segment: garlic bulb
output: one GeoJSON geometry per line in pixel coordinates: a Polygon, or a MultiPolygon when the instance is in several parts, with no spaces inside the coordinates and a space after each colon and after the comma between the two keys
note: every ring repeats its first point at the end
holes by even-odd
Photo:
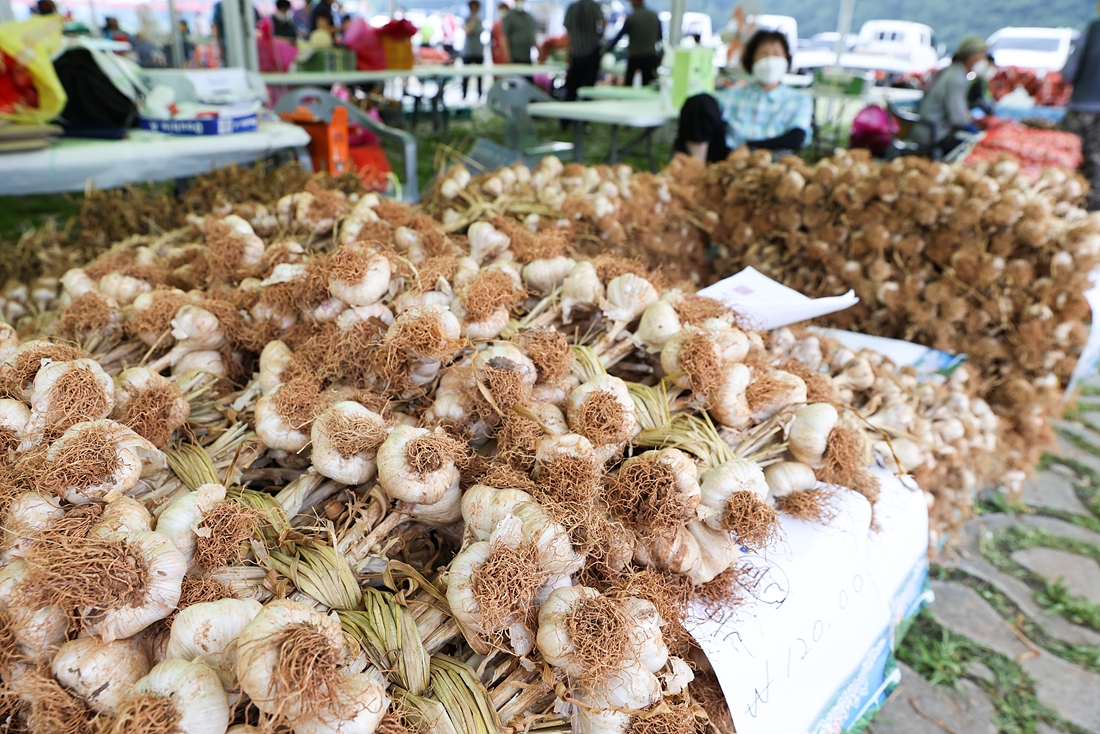
{"type": "Polygon", "coordinates": [[[376,731],[388,708],[390,701],[382,686],[370,672],[347,676],[342,682],[341,695],[344,701],[338,712],[330,708],[321,711],[311,717],[291,717],[290,721],[294,734],[372,734],[376,731]]]}
{"type": "Polygon", "coordinates": [[[136,486],[140,478],[166,467],[166,456],[149,442],[122,425],[109,420],[97,420],[74,424],[46,452],[46,461],[39,483],[57,493],[70,503],[81,504],[101,499],[110,493],[125,494],[136,486]]]}
{"type": "Polygon", "coordinates": [[[635,412],[635,406],[625,382],[619,378],[604,374],[596,377],[574,388],[569,394],[566,405],[566,414],[570,429],[586,437],[604,458],[609,458],[627,441],[640,431],[635,412]]]}
{"type": "Polygon", "coordinates": [[[662,298],[655,303],[649,306],[642,315],[638,326],[634,333],[635,341],[646,349],[651,354],[661,351],[671,336],[681,330],[681,323],[675,306],[668,299],[662,298]]]}
{"type": "Polygon", "coordinates": [[[255,618],[264,607],[253,599],[228,599],[194,604],[179,612],[173,622],[165,655],[167,659],[200,660],[215,670],[228,691],[235,687],[237,658],[236,643],[241,633],[255,618]]]}
{"type": "Polygon", "coordinates": [[[152,531],[131,533],[118,536],[144,564],[147,570],[147,583],[135,600],[123,606],[108,608],[91,623],[91,629],[108,642],[133,636],[154,622],[164,618],[176,609],[182,590],[182,581],[187,569],[187,561],[167,536],[152,531]]]}
{"type": "Polygon", "coordinates": [[[771,497],[782,497],[795,492],[813,489],[817,483],[817,479],[812,468],[800,462],[784,461],[772,465],[763,471],[771,497]]]}
{"type": "Polygon", "coordinates": [[[497,489],[483,485],[475,485],[466,490],[461,499],[461,512],[467,529],[476,541],[488,541],[493,531],[507,515],[513,514],[517,506],[529,502],[533,502],[533,497],[527,492],[516,489],[497,489]]]}
{"type": "Polygon", "coordinates": [[[56,520],[61,518],[65,515],[56,496],[39,492],[23,492],[12,499],[4,515],[3,531],[5,559],[19,555],[22,549],[32,544],[37,533],[47,528],[56,520]]]}
{"type": "Polygon", "coordinates": [[[134,684],[150,672],[151,662],[145,648],[138,640],[130,639],[107,642],[96,637],[82,637],[62,644],[51,663],[51,671],[58,682],[80,697],[95,711],[109,715],[114,713],[132,694],[134,684]]]}
{"type": "Polygon", "coordinates": [[[479,263],[483,263],[487,260],[493,259],[503,255],[511,243],[510,237],[497,229],[489,222],[479,221],[470,225],[467,231],[470,250],[470,257],[479,263]]]}
{"type": "Polygon", "coordinates": [[[748,386],[746,393],[753,423],[761,423],[767,420],[788,406],[805,403],[807,399],[807,387],[802,378],[782,370],[771,370],[748,386]]]}
{"type": "Polygon", "coordinates": [[[825,403],[814,403],[797,410],[788,431],[789,451],[796,460],[813,467],[821,462],[827,448],[829,435],[839,420],[839,414],[832,405],[825,403]]]}
{"type": "Polygon", "coordinates": [[[708,394],[709,413],[721,424],[733,428],[743,428],[751,419],[747,393],[751,378],[751,371],[743,363],[728,364],[722,371],[721,380],[715,389],[708,394]]]}
{"type": "Polygon", "coordinates": [[[439,427],[433,432],[426,429],[396,425],[377,451],[378,481],[390,497],[409,503],[432,504],[441,500],[449,488],[459,485],[459,472],[455,465],[455,442],[439,427]]]}
{"type": "Polygon", "coordinates": [[[105,539],[116,533],[129,533],[152,530],[152,515],[143,504],[126,496],[115,499],[106,505],[98,521],[89,532],[89,537],[95,537],[105,539]]]}
{"type": "Polygon", "coordinates": [[[332,296],[351,306],[365,306],[373,304],[383,297],[389,289],[392,271],[389,259],[383,254],[376,252],[348,252],[349,257],[340,257],[345,250],[338,250],[335,256],[337,260],[333,271],[329,277],[329,290],[332,296]]]}
{"type": "Polygon", "coordinates": [[[359,485],[372,479],[376,471],[376,458],[377,452],[386,435],[386,425],[383,418],[360,404],[352,401],[341,401],[334,404],[315,419],[310,432],[312,446],[311,459],[314,469],[322,475],[348,485],[359,485]]]}
{"type": "Polygon", "coordinates": [[[571,273],[577,262],[565,256],[558,256],[551,258],[536,259],[526,264],[522,270],[522,277],[524,282],[529,289],[543,296],[548,295],[561,285],[571,273]]]}
{"type": "Polygon", "coordinates": [[[294,356],[289,347],[282,340],[272,340],[265,345],[259,357],[259,372],[258,383],[263,395],[267,395],[283,381],[282,375],[294,356]]]}
{"type": "Polygon", "coordinates": [[[26,598],[25,586],[30,576],[30,570],[24,560],[16,559],[0,569],[0,613],[6,615],[6,627],[20,653],[32,662],[48,661],[59,646],[65,642],[69,624],[69,616],[60,606],[48,605],[36,608],[29,604],[26,598]]]}
{"type": "Polygon", "coordinates": [[[215,671],[202,663],[173,659],[157,664],[149,673],[134,684],[132,697],[119,708],[120,715],[139,731],[145,726],[169,720],[174,721],[174,730],[180,734],[225,734],[230,722],[230,710],[228,698],[215,671]]]}
{"type": "Polygon", "coordinates": [[[67,428],[75,423],[106,418],[115,406],[115,384],[96,360],[82,358],[68,362],[52,362],[39,369],[34,379],[33,391],[30,399],[31,415],[26,429],[27,433],[39,433],[48,426],[67,428]]]}
{"type": "Polygon", "coordinates": [[[279,390],[289,389],[285,383],[277,386],[269,393],[258,400],[255,407],[255,432],[267,447],[294,453],[300,452],[308,446],[310,441],[309,425],[294,425],[279,412],[279,390]]]}
{"type": "Polygon", "coordinates": [[[113,414],[116,419],[159,447],[166,446],[173,433],[185,424],[190,414],[190,405],[180,392],[176,384],[156,372],[144,367],[126,369],[116,378],[115,385],[116,402],[113,414]]]}
{"type": "Polygon", "coordinates": [[[648,280],[632,273],[625,273],[614,278],[608,283],[605,299],[600,301],[600,307],[606,318],[614,322],[628,323],[639,317],[649,306],[658,301],[660,295],[648,280]]]}
{"type": "Polygon", "coordinates": [[[561,303],[563,323],[570,324],[573,311],[589,309],[600,302],[604,295],[604,287],[592,262],[583,260],[577,262],[562,284],[561,303]]]}
{"type": "Polygon", "coordinates": [[[103,276],[98,283],[99,292],[123,306],[131,304],[140,294],[152,291],[152,286],[147,281],[121,273],[115,272],[103,276]]]}
{"type": "Polygon", "coordinates": [[[226,491],[224,485],[210,483],[203,485],[176,500],[163,509],[157,520],[156,532],[170,539],[189,564],[193,561],[198,541],[198,530],[205,514],[217,504],[225,499],[226,491]]]}
{"type": "Polygon", "coordinates": [[[737,492],[748,491],[754,494],[758,500],[762,501],[767,497],[768,487],[764,473],[756,462],[740,459],[733,459],[705,472],[700,479],[700,515],[709,527],[717,530],[722,528],[722,522],[726,507],[732,495],[737,492]]]}

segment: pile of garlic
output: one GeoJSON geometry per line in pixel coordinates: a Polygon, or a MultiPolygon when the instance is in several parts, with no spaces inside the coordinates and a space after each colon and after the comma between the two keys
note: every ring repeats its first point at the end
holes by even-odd
{"type": "Polygon", "coordinates": [[[717,221],[716,215],[699,205],[694,189],[704,173],[702,166],[690,159],[678,159],[660,174],[636,173],[628,166],[587,166],[577,163],[562,164],[557,158],[547,157],[533,171],[521,163],[473,177],[463,164],[452,165],[434,188],[426,192],[423,206],[451,232],[463,231],[473,223],[499,217],[514,217],[533,232],[556,228],[567,233],[579,253],[592,257],[601,253],[636,258],[651,268],[660,265],[666,278],[675,282],[684,281],[699,287],[706,284],[709,272],[704,258],[707,241],[706,230],[717,221]]]}
{"type": "MultiPolygon", "coordinates": [[[[862,420],[889,393],[885,378],[878,398],[850,363],[830,371],[829,348],[813,339],[746,330],[726,306],[676,289],[636,259],[583,256],[571,227],[529,227],[494,212],[456,228],[378,196],[345,197],[315,189],[286,197],[274,210],[290,230],[254,227],[243,211],[210,213],[168,238],[133,238],[64,277],[55,310],[36,316],[32,339],[0,333],[0,468],[6,477],[4,558],[0,571],[0,621],[17,651],[0,671],[21,721],[52,705],[78,729],[99,714],[98,730],[188,731],[201,710],[206,731],[280,725],[297,732],[448,728],[513,729],[535,723],[601,734],[652,724],[686,732],[707,719],[694,695],[686,617],[695,602],[736,604],[743,556],[780,540],[779,513],[829,523],[840,486],[877,497],[867,466],[895,460],[874,449],[889,433],[862,420]],[[115,646],[128,671],[100,693],[99,649],[84,638],[115,646]],[[122,589],[100,569],[130,568],[122,589]],[[80,662],[54,665],[68,645],[80,662]],[[82,580],[70,589],[53,582],[64,573],[82,580]]],[[[608,184],[607,169],[567,169],[546,162],[535,170],[569,197],[608,184]]],[[[939,396],[912,405],[919,420],[938,421],[939,396]]],[[[918,448],[941,461],[952,441],[918,448]]]]}
{"type": "Polygon", "coordinates": [[[1061,413],[1061,396],[1087,337],[1091,311],[1084,297],[1090,272],[1100,261],[1100,216],[1080,208],[1085,185],[1077,175],[1050,168],[1036,183],[1021,174],[1015,161],[984,162],[970,169],[912,157],[879,164],[857,151],[837,153],[812,165],[792,156],[774,163],[766,152],[738,151],[709,170],[706,184],[698,190],[709,208],[722,213],[711,237],[719,244],[718,275],[731,275],[749,266],[811,297],[833,296],[854,288],[860,304],[818,320],[824,325],[916,342],[947,352],[966,354],[979,397],[987,401],[1004,424],[1000,449],[1010,470],[1030,471],[1040,451],[1052,438],[1047,420],[1061,413]]]}

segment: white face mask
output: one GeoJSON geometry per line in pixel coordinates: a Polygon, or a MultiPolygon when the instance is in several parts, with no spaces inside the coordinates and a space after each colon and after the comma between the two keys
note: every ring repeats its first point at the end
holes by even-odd
{"type": "Polygon", "coordinates": [[[987,80],[995,73],[995,69],[992,67],[987,59],[981,59],[975,63],[971,70],[978,77],[987,80]]]}
{"type": "Polygon", "coordinates": [[[773,56],[768,56],[755,61],[752,67],[752,75],[759,83],[766,86],[776,84],[782,80],[788,69],[788,63],[785,57],[773,56]]]}

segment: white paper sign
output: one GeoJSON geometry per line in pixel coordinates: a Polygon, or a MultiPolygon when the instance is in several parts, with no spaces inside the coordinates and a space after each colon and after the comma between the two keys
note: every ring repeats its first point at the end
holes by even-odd
{"type": "Polygon", "coordinates": [[[860,301],[852,290],[841,296],[812,299],[769,278],[750,266],[738,273],[699,291],[699,295],[719,300],[733,308],[744,317],[748,325],[757,330],[771,330],[849,308],[860,301]]]}
{"type": "Polygon", "coordinates": [[[738,734],[788,734],[836,732],[876,699],[875,679],[868,669],[885,660],[897,615],[895,601],[905,588],[914,568],[923,569],[927,546],[927,517],[923,494],[907,488],[887,471],[879,470],[883,498],[874,516],[882,529],[870,531],[870,506],[862,496],[845,489],[838,498],[842,515],[829,527],[786,518],[781,521],[786,540],[765,554],[746,556],[741,561],[752,568],[747,587],[749,602],[708,616],[701,608],[689,628],[708,657],[721,684],[738,734]]]}
{"type": "Polygon", "coordinates": [[[1093,270],[1090,274],[1090,280],[1092,287],[1083,294],[1091,307],[1092,319],[1089,335],[1064,393],[1063,402],[1067,402],[1081,381],[1095,373],[1100,362],[1100,328],[1097,328],[1100,317],[1100,268],[1093,270]]]}

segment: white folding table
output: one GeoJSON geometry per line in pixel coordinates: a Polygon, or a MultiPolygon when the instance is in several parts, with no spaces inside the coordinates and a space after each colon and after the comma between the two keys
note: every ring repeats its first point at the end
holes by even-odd
{"type": "Polygon", "coordinates": [[[222,166],[255,162],[279,151],[293,150],[304,167],[311,167],[306,147],[311,140],[307,132],[297,125],[281,122],[263,122],[255,132],[209,136],[179,136],[134,129],[125,140],[60,139],[48,148],[29,152],[0,155],[0,195],[21,195],[83,191],[89,182],[102,190],[128,184],[188,178],[222,166]]]}
{"type": "Polygon", "coordinates": [[[481,75],[512,76],[557,75],[566,72],[565,66],[541,64],[537,65],[507,64],[492,65],[479,64],[475,65],[416,65],[409,69],[398,69],[310,72],[264,73],[260,76],[266,84],[276,86],[323,86],[335,84],[358,84],[374,82],[385,82],[401,78],[411,78],[472,77],[481,75]]]}
{"type": "Polygon", "coordinates": [[[609,164],[617,164],[621,155],[640,143],[645,143],[645,155],[648,159],[652,170],[657,170],[652,154],[652,132],[679,117],[678,110],[664,107],[657,98],[650,100],[603,100],[568,102],[541,102],[528,104],[527,111],[533,117],[538,117],[572,121],[574,125],[574,138],[573,161],[583,162],[584,123],[599,123],[611,125],[611,147],[609,153],[609,164]],[[630,127],[642,129],[642,134],[620,151],[618,145],[618,132],[620,127],[630,127]]]}

